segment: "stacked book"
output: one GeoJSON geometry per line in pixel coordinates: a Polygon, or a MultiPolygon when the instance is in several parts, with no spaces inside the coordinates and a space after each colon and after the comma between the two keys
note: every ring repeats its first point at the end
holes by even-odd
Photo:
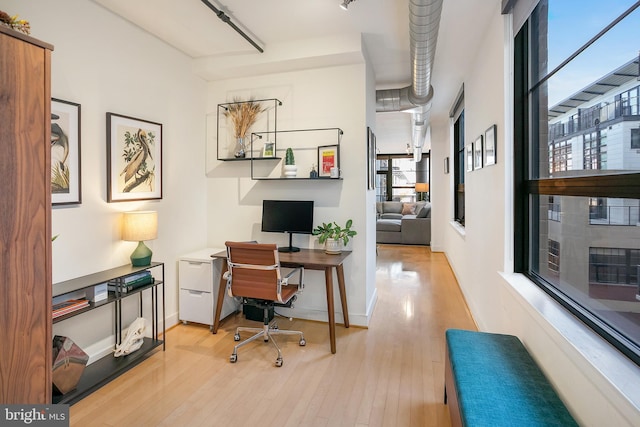
{"type": "Polygon", "coordinates": [[[154,278],[149,270],[145,270],[140,272],[127,276],[117,279],[113,282],[109,282],[108,286],[108,290],[116,292],[125,293],[130,292],[143,286],[151,284],[154,282],[154,278]]]}
{"type": "Polygon", "coordinates": [[[81,309],[85,307],[89,306],[89,301],[85,299],[73,299],[54,304],[53,307],[53,319],[64,315],[81,309]]]}

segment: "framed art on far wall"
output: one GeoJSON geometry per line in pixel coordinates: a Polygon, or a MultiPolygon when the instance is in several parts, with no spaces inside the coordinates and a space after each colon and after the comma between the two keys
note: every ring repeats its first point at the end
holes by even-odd
{"type": "Polygon", "coordinates": [[[474,152],[473,143],[471,143],[466,146],[466,159],[467,165],[466,169],[468,172],[473,171],[473,166],[474,152]]]}
{"type": "Polygon", "coordinates": [[[484,161],[485,166],[493,165],[496,164],[497,159],[496,152],[496,125],[494,124],[485,131],[484,161]]]}
{"type": "Polygon", "coordinates": [[[51,198],[52,205],[81,204],[81,162],[80,151],[81,129],[81,108],[80,104],[53,98],[51,102],[51,198]]]}
{"type": "Polygon", "coordinates": [[[375,189],[376,165],[376,138],[370,127],[367,127],[367,155],[368,185],[368,189],[371,190],[375,189]]]}
{"type": "Polygon", "coordinates": [[[162,124],[112,113],[107,113],[107,202],[162,199],[162,124]]]}
{"type": "Polygon", "coordinates": [[[473,160],[474,164],[473,166],[474,170],[481,169],[483,166],[483,137],[481,134],[474,142],[473,147],[474,145],[474,153],[473,160]]]}

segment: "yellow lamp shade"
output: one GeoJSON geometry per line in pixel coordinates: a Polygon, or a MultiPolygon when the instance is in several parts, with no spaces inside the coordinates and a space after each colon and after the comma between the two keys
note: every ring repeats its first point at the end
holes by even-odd
{"type": "Polygon", "coordinates": [[[418,192],[422,193],[425,192],[429,192],[429,184],[427,183],[416,183],[415,187],[415,191],[418,192]]]}

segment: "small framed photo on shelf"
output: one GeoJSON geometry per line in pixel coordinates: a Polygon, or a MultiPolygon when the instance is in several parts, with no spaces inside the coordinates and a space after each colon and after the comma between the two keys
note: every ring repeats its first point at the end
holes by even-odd
{"type": "Polygon", "coordinates": [[[338,145],[326,145],[324,146],[318,146],[318,153],[319,177],[331,177],[331,168],[339,168],[339,160],[338,145]]]}
{"type": "Polygon", "coordinates": [[[481,169],[483,166],[483,137],[481,134],[474,142],[473,146],[474,148],[474,156],[473,161],[474,165],[473,166],[474,170],[481,169]]]}
{"type": "Polygon", "coordinates": [[[112,113],[107,113],[107,199],[108,203],[125,201],[162,199],[162,124],[112,113]]]}
{"type": "Polygon", "coordinates": [[[485,131],[484,161],[484,165],[488,166],[496,164],[497,159],[496,152],[496,125],[494,124],[485,131]]]}
{"type": "Polygon", "coordinates": [[[473,143],[472,143],[466,146],[466,157],[467,167],[466,169],[468,172],[473,171],[473,154],[474,152],[473,143]]]}
{"type": "Polygon", "coordinates": [[[273,142],[265,142],[265,143],[262,150],[262,157],[264,158],[268,158],[275,157],[275,143],[273,142]]]}
{"type": "Polygon", "coordinates": [[[51,102],[51,197],[52,205],[81,204],[81,160],[80,156],[81,116],[81,108],[80,104],[53,98],[51,102]]]}

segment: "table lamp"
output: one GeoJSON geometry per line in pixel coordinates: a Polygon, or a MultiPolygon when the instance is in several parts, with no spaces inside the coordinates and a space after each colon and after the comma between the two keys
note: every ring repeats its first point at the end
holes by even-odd
{"type": "Polygon", "coordinates": [[[131,255],[130,258],[133,266],[147,266],[151,264],[152,251],[145,245],[143,241],[148,240],[152,240],[157,238],[157,212],[153,211],[134,211],[132,212],[125,212],[123,216],[122,233],[122,240],[129,241],[139,241],[138,245],[131,255]]]}
{"type": "Polygon", "coordinates": [[[424,193],[429,193],[429,184],[427,183],[416,183],[415,186],[415,190],[417,194],[420,194],[420,200],[426,200],[423,199],[424,193]]]}

